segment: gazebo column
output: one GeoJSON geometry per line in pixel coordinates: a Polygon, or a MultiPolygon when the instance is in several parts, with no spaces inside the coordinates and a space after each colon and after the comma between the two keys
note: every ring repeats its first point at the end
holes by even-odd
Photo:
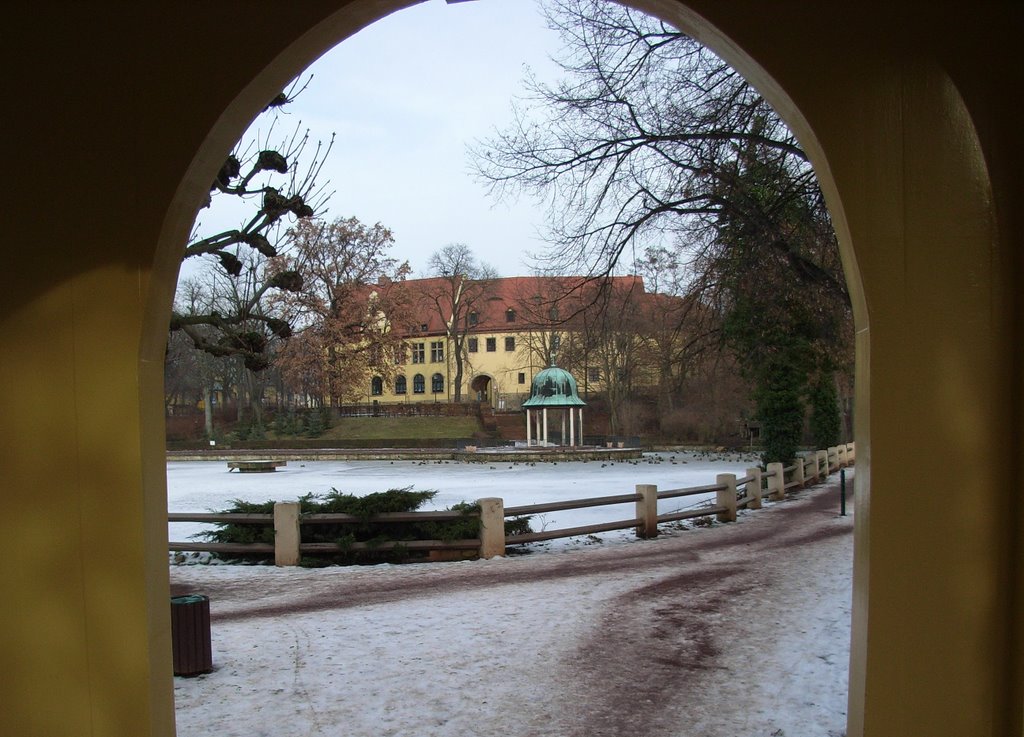
{"type": "Polygon", "coordinates": [[[559,412],[557,418],[552,417],[550,422],[557,422],[556,428],[560,428],[559,446],[574,448],[583,444],[583,422],[582,409],[585,404],[579,397],[575,381],[569,373],[553,365],[535,376],[531,386],[530,397],[523,402],[522,409],[526,411],[527,445],[551,445],[548,409],[559,412]],[[575,413],[577,407],[581,408],[578,419],[575,413]]]}

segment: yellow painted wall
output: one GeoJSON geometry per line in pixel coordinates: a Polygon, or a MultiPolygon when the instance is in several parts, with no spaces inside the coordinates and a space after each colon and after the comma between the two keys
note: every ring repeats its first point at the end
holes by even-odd
{"type": "MultiPolygon", "coordinates": [[[[195,6],[178,3],[32,3],[4,12],[5,181],[3,223],[4,286],[0,294],[0,539],[4,540],[0,584],[10,600],[0,610],[0,736],[172,735],[173,725],[168,627],[161,354],[179,250],[210,179],[227,150],[272,93],[344,34],[400,6],[401,2],[316,0],[293,4],[226,1],[195,6]]],[[[824,183],[847,263],[858,323],[857,512],[850,737],[1024,735],[1024,637],[1021,482],[1013,464],[1021,457],[1021,236],[1020,61],[1017,49],[1022,26],[1020,3],[808,2],[736,0],[644,0],[643,5],[694,30],[756,81],[798,132],[824,183]]]]}
{"type": "MultiPolygon", "coordinates": [[[[464,401],[477,401],[477,394],[471,387],[475,378],[484,377],[490,382],[485,400],[500,409],[503,399],[505,407],[512,408],[528,395],[533,377],[547,366],[539,363],[534,351],[529,350],[531,338],[528,330],[509,331],[475,332],[471,337],[477,340],[477,351],[464,350],[462,396],[464,401]],[[513,339],[513,350],[506,350],[506,339],[513,339]],[[488,339],[494,339],[494,351],[487,350],[488,339]]],[[[367,379],[366,401],[376,400],[384,404],[449,401],[455,397],[454,378],[457,371],[454,358],[454,342],[445,336],[425,335],[408,340],[410,344],[423,343],[424,363],[412,363],[411,351],[407,351],[407,360],[396,369],[396,374],[406,378],[406,393],[396,393],[394,379],[384,382],[383,393],[375,397],[370,392],[370,378],[367,379]],[[434,395],[431,380],[434,373],[440,373],[444,378],[444,392],[434,395]],[[433,361],[432,344],[439,341],[444,345],[444,359],[439,362],[433,361]],[[420,394],[414,393],[414,378],[417,373],[423,376],[425,391],[420,394]]],[[[600,391],[600,381],[590,387],[596,391],[600,391]]],[[[583,377],[577,377],[579,384],[583,386],[583,377]]]]}

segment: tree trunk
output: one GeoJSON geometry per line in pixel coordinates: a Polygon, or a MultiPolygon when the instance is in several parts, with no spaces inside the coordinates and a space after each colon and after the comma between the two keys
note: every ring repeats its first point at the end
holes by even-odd
{"type": "Polygon", "coordinates": [[[455,341],[455,362],[456,370],[453,378],[454,392],[454,400],[457,404],[462,401],[463,362],[459,341],[455,341]]]}
{"type": "Polygon", "coordinates": [[[213,439],[213,433],[212,397],[212,392],[208,386],[204,386],[202,391],[203,393],[204,415],[205,431],[207,439],[213,439]]]}
{"type": "Polygon", "coordinates": [[[245,385],[247,401],[253,423],[259,425],[263,425],[263,411],[261,398],[262,390],[261,384],[251,370],[245,370],[245,385]]]}
{"type": "Polygon", "coordinates": [[[462,384],[463,374],[462,367],[458,361],[455,375],[453,379],[454,389],[454,401],[459,404],[462,400],[462,384]]]}

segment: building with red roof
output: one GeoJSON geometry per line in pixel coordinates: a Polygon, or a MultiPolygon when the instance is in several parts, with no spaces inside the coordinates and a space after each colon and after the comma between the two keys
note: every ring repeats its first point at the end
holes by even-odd
{"type": "Polygon", "coordinates": [[[367,378],[365,400],[387,403],[479,401],[499,409],[517,409],[529,396],[531,382],[538,373],[555,364],[573,373],[584,396],[607,389],[612,371],[617,379],[629,372],[633,383],[647,384],[657,382],[651,366],[633,366],[626,354],[635,353],[647,330],[682,302],[680,298],[646,292],[642,276],[628,276],[599,278],[527,276],[476,280],[442,277],[408,280],[402,284],[413,307],[411,325],[394,327],[403,331],[405,350],[397,357],[393,376],[375,375],[367,378]]]}

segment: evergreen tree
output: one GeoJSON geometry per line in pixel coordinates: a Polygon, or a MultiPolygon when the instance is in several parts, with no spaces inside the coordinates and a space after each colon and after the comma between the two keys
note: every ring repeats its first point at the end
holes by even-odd
{"type": "Polygon", "coordinates": [[[287,413],[280,410],[275,414],[274,421],[274,432],[278,437],[282,437],[286,435],[288,431],[287,413]]]}
{"type": "Polygon", "coordinates": [[[811,433],[815,447],[821,449],[836,446],[840,440],[841,418],[838,403],[838,395],[833,377],[827,374],[821,374],[813,384],[810,392],[811,416],[810,425],[811,433]]]}
{"type": "Polygon", "coordinates": [[[322,413],[319,409],[315,409],[308,413],[308,423],[306,429],[307,436],[314,438],[319,437],[323,434],[325,429],[324,424],[324,418],[322,413]]]}

